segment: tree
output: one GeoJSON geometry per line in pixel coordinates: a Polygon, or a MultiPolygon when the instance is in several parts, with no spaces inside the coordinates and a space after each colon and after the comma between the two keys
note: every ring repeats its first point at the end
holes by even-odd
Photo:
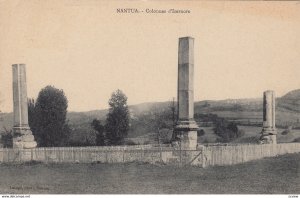
{"type": "Polygon", "coordinates": [[[1,139],[0,137],[1,143],[2,143],[4,148],[12,148],[13,146],[13,135],[12,130],[8,130],[4,127],[3,126],[4,131],[2,132],[1,133],[1,139]]]}
{"type": "Polygon", "coordinates": [[[35,103],[34,99],[28,99],[28,122],[31,130],[34,136],[36,135],[36,124],[37,122],[35,110],[35,103]]]}
{"type": "Polygon", "coordinates": [[[114,145],[122,144],[124,141],[124,139],[127,135],[129,128],[129,112],[127,104],[127,98],[125,94],[120,90],[119,89],[112,93],[110,100],[109,98],[109,112],[107,115],[105,128],[106,130],[106,135],[109,144],[114,145]]]}
{"type": "Polygon", "coordinates": [[[229,142],[239,137],[243,136],[243,132],[240,130],[238,128],[237,124],[233,122],[228,122],[226,119],[220,118],[215,121],[215,126],[214,130],[215,134],[221,137],[221,141],[224,142],[229,142]]]}
{"type": "Polygon", "coordinates": [[[95,130],[97,131],[96,138],[96,145],[99,146],[104,146],[105,144],[105,129],[103,125],[101,124],[100,120],[96,119],[94,119],[91,124],[91,125],[94,129],[95,130]]]}
{"type": "Polygon", "coordinates": [[[198,131],[197,129],[197,135],[198,137],[203,136],[205,135],[205,131],[203,129],[199,129],[198,131]]]}
{"type": "Polygon", "coordinates": [[[155,104],[151,106],[149,111],[147,114],[143,114],[139,115],[138,120],[139,123],[143,125],[144,128],[148,131],[152,133],[154,132],[156,135],[155,134],[154,139],[158,144],[165,143],[170,143],[171,140],[173,136],[173,131],[175,124],[175,119],[176,115],[175,112],[176,110],[175,103],[170,102],[168,106],[155,104]]]}
{"type": "MultiPolygon", "coordinates": [[[[47,86],[42,89],[39,93],[38,97],[34,106],[34,124],[33,129],[35,137],[39,146],[46,146],[44,147],[53,146],[66,146],[70,135],[70,130],[66,120],[67,109],[68,105],[68,101],[63,91],[55,88],[54,86],[47,86]]],[[[28,119],[31,120],[32,118],[28,119]]]]}
{"type": "Polygon", "coordinates": [[[165,143],[170,143],[170,142],[173,137],[174,132],[173,130],[175,126],[175,107],[174,102],[171,104],[166,108],[153,107],[151,111],[153,112],[153,117],[151,122],[153,127],[153,131],[156,131],[158,144],[165,143]]]}

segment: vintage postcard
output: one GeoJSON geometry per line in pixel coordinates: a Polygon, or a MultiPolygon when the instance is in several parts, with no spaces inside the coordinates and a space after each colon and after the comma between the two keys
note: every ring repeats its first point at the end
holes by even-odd
{"type": "Polygon", "coordinates": [[[18,194],[29,197],[38,194],[168,194],[224,195],[228,194],[253,195],[279,194],[292,198],[298,198],[300,191],[300,37],[300,1],[249,1],[135,0],[129,1],[113,0],[0,0],[0,179],[0,192],[3,197],[13,197],[18,194]]]}

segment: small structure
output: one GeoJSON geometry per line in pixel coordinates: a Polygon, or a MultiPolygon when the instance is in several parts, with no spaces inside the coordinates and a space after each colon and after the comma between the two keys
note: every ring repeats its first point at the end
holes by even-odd
{"type": "Polygon", "coordinates": [[[268,90],[264,92],[263,99],[263,125],[262,134],[260,138],[261,143],[266,144],[276,144],[277,142],[276,137],[277,133],[275,123],[275,95],[274,91],[268,90]]]}
{"type": "Polygon", "coordinates": [[[179,141],[181,149],[188,150],[192,150],[196,149],[197,145],[197,131],[199,128],[194,119],[194,38],[188,37],[179,38],[178,66],[178,116],[177,121],[174,132],[175,139],[179,141]]]}
{"type": "Polygon", "coordinates": [[[33,148],[37,146],[37,144],[32,133],[28,124],[28,109],[27,96],[26,73],[26,69],[25,64],[14,64],[13,66],[12,64],[13,76],[13,109],[14,115],[13,138],[13,147],[16,148],[33,148]]]}

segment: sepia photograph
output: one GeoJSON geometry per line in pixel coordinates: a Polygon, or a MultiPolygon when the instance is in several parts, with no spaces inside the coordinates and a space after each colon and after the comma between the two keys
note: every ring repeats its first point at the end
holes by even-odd
{"type": "Polygon", "coordinates": [[[300,1],[243,1],[151,0],[0,0],[0,194],[2,198],[30,197],[38,195],[184,195],[283,195],[290,198],[299,198],[300,191],[300,1]]]}

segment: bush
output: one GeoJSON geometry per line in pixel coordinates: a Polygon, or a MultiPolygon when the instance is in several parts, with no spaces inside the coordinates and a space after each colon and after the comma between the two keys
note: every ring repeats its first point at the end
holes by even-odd
{"type": "Polygon", "coordinates": [[[293,142],[300,142],[300,137],[296,138],[295,138],[293,142]]]}
{"type": "Polygon", "coordinates": [[[29,103],[29,124],[31,128],[39,147],[40,146],[44,147],[63,146],[67,146],[70,134],[70,129],[67,122],[66,117],[67,113],[68,101],[63,91],[56,88],[52,86],[47,86],[39,92],[39,94],[35,104],[34,101],[29,103]]]}
{"type": "Polygon", "coordinates": [[[204,143],[209,143],[208,139],[204,139],[203,143],[206,144],[204,143]]]}
{"type": "Polygon", "coordinates": [[[280,134],[285,135],[286,135],[290,133],[291,132],[288,128],[287,130],[285,130],[280,134]]]}
{"type": "Polygon", "coordinates": [[[97,131],[96,136],[96,145],[99,146],[104,146],[106,141],[105,133],[105,129],[104,125],[102,125],[100,120],[96,119],[94,119],[91,124],[91,126],[95,129],[93,130],[97,131]]]}
{"type": "Polygon", "coordinates": [[[199,137],[205,135],[205,131],[202,129],[201,129],[197,131],[197,136],[199,137]]]}
{"type": "Polygon", "coordinates": [[[129,145],[137,145],[134,141],[130,140],[129,140],[124,144],[129,145]]]}
{"type": "Polygon", "coordinates": [[[8,131],[7,130],[3,133],[2,133],[1,137],[1,141],[3,145],[4,148],[12,148],[13,146],[13,139],[12,130],[8,131]]]}
{"type": "Polygon", "coordinates": [[[233,122],[229,122],[226,120],[222,118],[221,118],[216,121],[214,130],[215,134],[219,136],[220,137],[218,140],[218,141],[223,142],[229,142],[233,140],[243,136],[244,134],[244,132],[238,129],[238,128],[237,124],[233,122]]]}
{"type": "Polygon", "coordinates": [[[129,129],[129,111],[127,103],[127,96],[119,89],[112,93],[110,100],[109,98],[109,111],[107,115],[105,129],[106,133],[106,137],[108,140],[109,145],[118,145],[123,144],[124,140],[128,133],[129,129]]]}

